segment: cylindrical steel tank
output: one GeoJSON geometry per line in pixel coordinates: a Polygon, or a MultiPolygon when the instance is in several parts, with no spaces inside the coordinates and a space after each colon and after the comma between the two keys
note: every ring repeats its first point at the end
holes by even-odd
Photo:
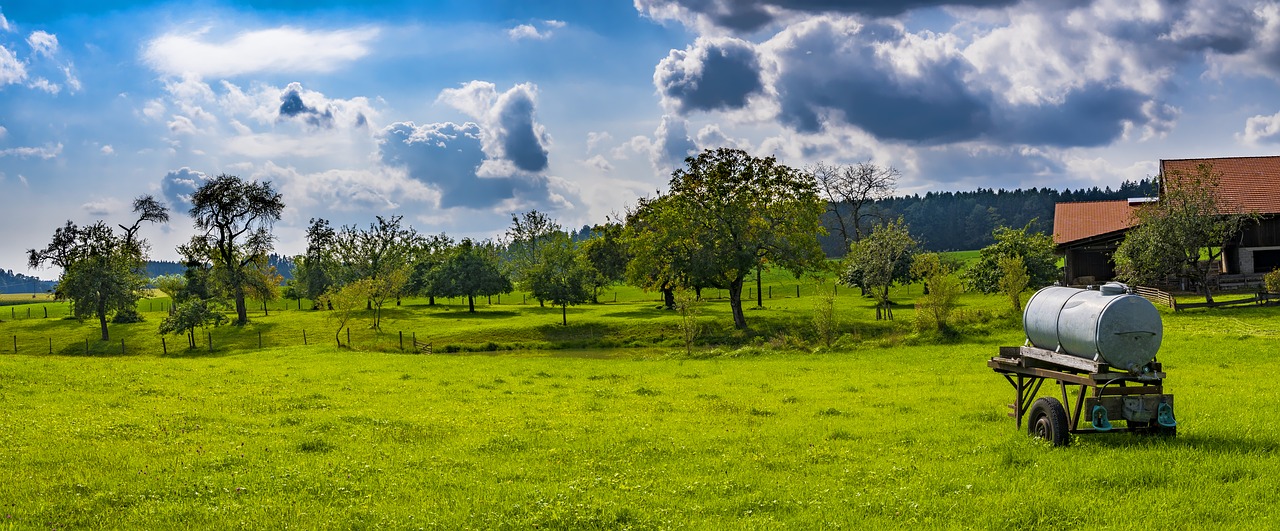
{"type": "Polygon", "coordinates": [[[1024,313],[1024,329],[1029,343],[1039,348],[1066,353],[1077,357],[1101,361],[1119,369],[1135,371],[1154,359],[1161,344],[1163,329],[1159,311],[1145,298],[1127,293],[1127,287],[1119,283],[1108,283],[1097,291],[1055,286],[1042,289],[1033,295],[1027,304],[1024,313]]]}

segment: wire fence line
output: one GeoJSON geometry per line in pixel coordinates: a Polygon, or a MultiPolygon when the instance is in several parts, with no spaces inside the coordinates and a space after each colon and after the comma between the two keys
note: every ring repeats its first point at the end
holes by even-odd
{"type": "Polygon", "coordinates": [[[174,355],[186,353],[232,351],[286,347],[332,345],[359,350],[398,351],[409,353],[433,354],[432,340],[424,334],[421,338],[416,331],[387,332],[358,330],[354,335],[350,326],[336,332],[328,331],[318,333],[314,330],[301,329],[296,332],[270,332],[258,331],[233,335],[215,333],[216,328],[197,329],[189,334],[145,335],[105,341],[88,337],[82,339],[44,334],[7,334],[0,343],[0,353],[15,354],[103,355],[122,356],[139,354],[174,355]]]}

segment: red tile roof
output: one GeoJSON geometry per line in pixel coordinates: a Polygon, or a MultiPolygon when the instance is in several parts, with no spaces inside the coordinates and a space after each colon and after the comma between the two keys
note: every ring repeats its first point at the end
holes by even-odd
{"type": "Polygon", "coordinates": [[[1131,206],[1128,200],[1069,202],[1055,204],[1054,231],[1054,242],[1059,245],[1127,229],[1135,224],[1133,213],[1137,207],[1131,206]]]}
{"type": "Polygon", "coordinates": [[[1160,160],[1160,174],[1167,177],[1161,180],[1167,184],[1174,184],[1175,180],[1166,178],[1176,171],[1190,174],[1195,172],[1199,164],[1210,164],[1214,173],[1220,176],[1220,191],[1219,203],[1226,212],[1255,212],[1261,214],[1269,214],[1280,213],[1280,156],[1263,156],[1261,157],[1237,157],[1160,160]]]}

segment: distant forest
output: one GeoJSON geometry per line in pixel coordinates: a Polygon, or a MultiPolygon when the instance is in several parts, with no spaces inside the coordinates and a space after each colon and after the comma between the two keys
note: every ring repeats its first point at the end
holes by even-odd
{"type": "MultiPolygon", "coordinates": [[[[927,251],[975,250],[992,244],[992,231],[999,226],[1020,228],[1031,223],[1032,231],[1053,233],[1054,204],[1060,202],[1109,200],[1156,196],[1155,183],[1150,178],[1137,181],[1126,181],[1117,189],[1096,187],[1085,189],[1061,191],[1045,188],[1023,190],[985,189],[963,192],[932,192],[922,195],[901,196],[878,201],[868,209],[873,217],[884,220],[902,217],[909,226],[912,234],[927,251]]],[[[0,293],[26,293],[43,292],[52,289],[54,283],[0,269],[0,293]]],[[[828,256],[842,257],[847,251],[837,231],[835,220],[829,212],[823,219],[829,234],[819,239],[828,256]]],[[[147,277],[168,274],[182,274],[186,269],[181,263],[168,261],[148,261],[147,277]]],[[[288,257],[271,254],[268,261],[286,281],[292,278],[292,263],[288,257]]],[[[574,234],[575,239],[587,239],[591,232],[590,227],[585,226],[574,234]]]]}
{"type": "MultiPolygon", "coordinates": [[[[44,293],[54,288],[56,282],[0,269],[0,294],[25,293],[44,293]]],[[[182,263],[170,261],[147,261],[147,278],[153,278],[160,275],[175,274],[182,275],[186,268],[182,263]]],[[[292,261],[288,258],[273,253],[268,256],[268,261],[286,281],[292,279],[292,261]]]]}
{"type": "MultiPolygon", "coordinates": [[[[907,223],[914,238],[928,251],[950,251],[979,249],[993,243],[992,232],[998,226],[1020,228],[1031,224],[1032,231],[1053,234],[1054,203],[1110,200],[1156,196],[1154,180],[1143,179],[1139,181],[1126,181],[1117,189],[1095,187],[1086,189],[1060,191],[1046,188],[1022,190],[986,189],[964,192],[930,192],[924,195],[899,196],[879,201],[869,208],[875,219],[890,220],[902,217],[907,223]]],[[[835,217],[829,212],[823,219],[829,235],[819,238],[828,256],[842,257],[847,251],[837,230],[835,217]]]]}

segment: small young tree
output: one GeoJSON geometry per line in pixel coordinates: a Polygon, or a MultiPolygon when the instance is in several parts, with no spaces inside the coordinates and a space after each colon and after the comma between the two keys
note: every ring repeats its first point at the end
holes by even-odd
{"type": "Polygon", "coordinates": [[[702,326],[699,319],[703,302],[696,294],[695,290],[687,289],[679,289],[674,291],[675,308],[680,317],[679,325],[687,356],[692,354],[692,348],[695,341],[702,331],[702,326]]]}
{"type": "Polygon", "coordinates": [[[1021,293],[1027,289],[1030,277],[1022,257],[1016,256],[1005,256],[1000,258],[998,264],[1001,273],[998,283],[999,291],[1009,297],[1014,315],[1020,314],[1022,310],[1021,299],[1021,293]]]}
{"type": "Polygon", "coordinates": [[[909,278],[909,268],[911,257],[917,246],[917,242],[911,237],[908,227],[900,217],[896,222],[892,221],[876,227],[869,236],[853,244],[849,253],[845,258],[841,282],[849,286],[866,288],[876,300],[876,319],[893,320],[891,303],[889,295],[890,289],[894,284],[909,278]]]}
{"type": "Polygon", "coordinates": [[[925,294],[918,299],[917,306],[918,328],[932,327],[940,332],[949,329],[949,318],[956,306],[959,297],[963,290],[963,285],[954,274],[955,266],[938,253],[923,253],[914,257],[911,267],[912,277],[922,280],[926,286],[925,294]]]}
{"type": "Polygon", "coordinates": [[[829,349],[832,345],[838,332],[839,322],[839,317],[835,310],[835,287],[827,285],[824,281],[820,280],[816,283],[815,290],[816,294],[813,313],[813,323],[818,336],[829,349]]]}
{"type": "Polygon", "coordinates": [[[328,316],[331,322],[336,323],[335,340],[338,346],[342,348],[341,334],[342,330],[347,327],[355,312],[367,302],[371,279],[362,279],[339,287],[332,287],[329,292],[321,296],[320,302],[332,308],[328,316]]]}
{"type": "Polygon", "coordinates": [[[986,294],[1001,293],[1000,280],[1003,275],[999,262],[1001,258],[1012,256],[1020,257],[1029,277],[1027,287],[1037,288],[1049,285],[1060,279],[1061,275],[1054,252],[1054,243],[1051,235],[1031,231],[1035,219],[1020,230],[999,226],[992,232],[996,243],[981,249],[978,260],[971,264],[962,274],[971,289],[986,294]]]}
{"type": "Polygon", "coordinates": [[[159,329],[160,334],[186,334],[190,348],[196,348],[196,342],[194,331],[197,326],[203,328],[211,324],[219,327],[226,319],[222,313],[214,310],[207,301],[196,298],[175,305],[173,311],[161,323],[159,329]]]}
{"type": "Polygon", "coordinates": [[[1274,269],[1274,270],[1264,275],[1264,286],[1268,293],[1280,293],[1280,269],[1274,269]]]}
{"type": "Polygon", "coordinates": [[[607,223],[593,228],[591,238],[582,243],[582,250],[592,269],[592,274],[588,281],[592,291],[592,303],[598,303],[599,290],[622,281],[625,277],[629,258],[622,234],[624,229],[619,223],[607,223]]]}

